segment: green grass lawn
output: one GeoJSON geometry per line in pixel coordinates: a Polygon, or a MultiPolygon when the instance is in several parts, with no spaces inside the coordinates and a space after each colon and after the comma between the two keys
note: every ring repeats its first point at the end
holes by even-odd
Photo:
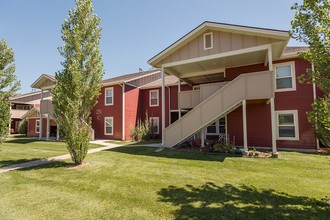
{"type": "Polygon", "coordinates": [[[39,167],[0,174],[0,219],[330,219],[330,205],[321,198],[330,197],[330,156],[309,154],[282,152],[280,159],[268,159],[244,158],[234,155],[226,155],[208,154],[193,152],[182,152],[175,150],[165,150],[156,154],[155,148],[139,147],[120,147],[111,150],[88,155],[85,161],[86,165],[80,168],[71,169],[69,161],[59,162],[39,167]]]}
{"type": "MultiPolygon", "coordinates": [[[[0,167],[23,162],[50,157],[57,156],[65,154],[68,154],[65,143],[61,142],[49,141],[41,141],[32,139],[16,138],[11,138],[7,140],[7,141],[0,145],[0,167]]],[[[90,144],[90,148],[101,147],[98,145],[90,144]]]]}
{"type": "Polygon", "coordinates": [[[117,144],[122,145],[141,145],[152,144],[156,144],[161,143],[161,140],[159,139],[150,139],[152,140],[142,141],[134,141],[128,140],[126,141],[112,140],[107,141],[107,143],[117,144]]]}

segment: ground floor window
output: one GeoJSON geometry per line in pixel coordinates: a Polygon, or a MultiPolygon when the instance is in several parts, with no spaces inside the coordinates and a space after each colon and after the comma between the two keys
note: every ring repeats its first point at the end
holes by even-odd
{"type": "Polygon", "coordinates": [[[276,112],[277,124],[277,139],[280,140],[299,140],[298,123],[298,114],[297,110],[288,110],[284,111],[278,111],[276,112]]]}
{"type": "Polygon", "coordinates": [[[220,119],[209,126],[207,128],[207,135],[213,135],[226,134],[226,117],[224,117],[220,119]]]}
{"type": "Polygon", "coordinates": [[[35,123],[35,133],[40,133],[40,120],[36,120],[35,123]]]}
{"type": "Polygon", "coordinates": [[[105,135],[113,135],[113,117],[105,117],[105,135]]]}
{"type": "Polygon", "coordinates": [[[154,134],[159,134],[159,117],[150,117],[149,119],[150,125],[154,134]]]}

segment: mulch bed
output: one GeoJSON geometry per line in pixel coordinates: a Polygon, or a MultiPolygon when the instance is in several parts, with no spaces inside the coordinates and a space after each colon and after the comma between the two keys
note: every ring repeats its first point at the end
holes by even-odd
{"type": "Polygon", "coordinates": [[[320,148],[318,151],[318,153],[322,154],[326,154],[330,155],[330,148],[320,148]]]}

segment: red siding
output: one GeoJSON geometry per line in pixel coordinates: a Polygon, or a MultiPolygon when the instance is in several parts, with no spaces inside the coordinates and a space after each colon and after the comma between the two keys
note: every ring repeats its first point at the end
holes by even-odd
{"type": "Polygon", "coordinates": [[[253,72],[266,71],[268,70],[268,66],[264,66],[264,64],[256,64],[254,65],[244,66],[240,67],[228,68],[225,70],[226,74],[226,81],[230,81],[232,80],[241,74],[249,73],[253,72]]]}
{"type": "Polygon", "coordinates": [[[102,87],[101,91],[101,95],[99,97],[98,102],[92,111],[92,126],[95,131],[95,139],[122,139],[122,87],[119,85],[115,85],[111,86],[102,87]],[[105,127],[104,122],[105,117],[113,117],[113,135],[105,135],[104,128],[105,127]],[[105,105],[105,93],[104,95],[105,88],[114,87],[113,94],[114,96],[113,105],[105,105]]]}
{"type": "MultiPolygon", "coordinates": [[[[32,119],[28,119],[28,123],[27,134],[28,137],[39,137],[39,133],[36,133],[35,131],[36,125],[35,127],[36,123],[36,120],[39,120],[39,118],[30,118],[32,119]]],[[[46,137],[47,125],[47,119],[45,118],[43,118],[42,123],[42,137],[46,137]]]]}
{"type": "MultiPolygon", "coordinates": [[[[296,79],[296,91],[284,92],[275,92],[275,110],[298,110],[299,138],[301,139],[298,141],[277,141],[278,147],[293,148],[315,148],[316,144],[316,138],[315,134],[314,129],[309,123],[307,119],[306,112],[311,111],[311,105],[313,101],[313,91],[312,84],[300,83],[296,79]]],[[[295,73],[297,78],[302,74],[306,74],[306,69],[310,68],[310,64],[306,61],[299,59],[294,59],[295,63],[295,73]]],[[[291,61],[289,60],[283,61],[284,62],[291,61]]]]}
{"type": "Polygon", "coordinates": [[[142,117],[138,114],[140,114],[139,108],[140,98],[140,91],[139,89],[129,85],[125,85],[125,137],[126,141],[131,139],[130,134],[130,128],[134,126],[135,128],[138,117],[142,117]]]}
{"type": "MultiPolygon", "coordinates": [[[[296,91],[280,92],[275,92],[275,110],[298,110],[298,116],[299,134],[300,140],[296,141],[288,141],[278,140],[277,143],[278,148],[311,148],[315,149],[316,145],[316,139],[313,127],[309,124],[306,116],[306,112],[311,110],[311,104],[313,101],[313,92],[311,84],[300,84],[296,79],[296,91]]],[[[269,105],[263,104],[248,104],[247,109],[248,146],[271,146],[271,128],[270,109],[269,105]]],[[[243,145],[242,114],[242,109],[241,107],[227,115],[228,131],[230,136],[235,135],[235,141],[237,145],[243,145]]],[[[232,79],[236,77],[241,73],[245,73],[266,70],[269,68],[262,65],[252,65],[250,66],[226,69],[226,77],[232,79]]],[[[310,67],[309,63],[300,59],[292,59],[290,60],[284,60],[280,62],[295,61],[295,70],[296,78],[302,74],[306,73],[306,68],[310,67]]]]}
{"type": "MultiPolygon", "coordinates": [[[[159,119],[159,136],[158,134],[159,138],[161,134],[162,123],[161,119],[162,115],[161,109],[162,111],[162,101],[161,88],[157,88],[159,89],[151,89],[141,90],[140,92],[141,108],[141,112],[139,115],[139,119],[140,117],[143,121],[145,118],[145,114],[148,113],[148,116],[151,117],[158,117],[159,119]],[[149,99],[150,91],[152,90],[158,90],[159,100],[158,102],[158,106],[149,106],[149,99]]],[[[168,102],[165,103],[166,109],[166,113],[168,116],[168,102]]],[[[168,90],[166,87],[165,92],[165,94],[168,94],[168,90]]],[[[166,97],[165,102],[167,99],[169,97],[166,97]]],[[[168,120],[165,121],[168,123],[168,120]]]]}
{"type": "MultiPolygon", "coordinates": [[[[270,147],[272,142],[271,129],[270,104],[247,104],[247,128],[248,142],[248,146],[270,147]]],[[[233,140],[235,136],[235,144],[241,146],[243,145],[243,126],[242,107],[240,107],[235,110],[227,115],[227,127],[230,140],[233,140]]]]}

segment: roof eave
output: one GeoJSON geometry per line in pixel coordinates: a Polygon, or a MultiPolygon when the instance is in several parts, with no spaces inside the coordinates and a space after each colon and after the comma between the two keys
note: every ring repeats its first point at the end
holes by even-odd
{"type": "Polygon", "coordinates": [[[168,47],[150,59],[148,62],[149,65],[159,68],[162,68],[159,66],[157,66],[157,63],[162,59],[160,58],[170,52],[181,44],[189,39],[194,36],[199,34],[199,32],[203,30],[205,27],[212,28],[225,29],[235,31],[243,31],[258,34],[265,34],[275,36],[281,39],[289,41],[290,37],[288,31],[281,30],[269,29],[253,27],[236,25],[220,23],[206,21],[185,35],[168,47]]]}

